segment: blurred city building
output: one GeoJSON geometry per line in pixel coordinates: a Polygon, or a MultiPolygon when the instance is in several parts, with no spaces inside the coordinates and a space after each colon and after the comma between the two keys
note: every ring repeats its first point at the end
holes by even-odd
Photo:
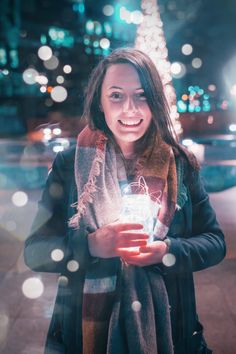
{"type": "MultiPolygon", "coordinates": [[[[112,49],[122,46],[134,46],[137,36],[137,28],[142,24],[144,17],[144,7],[152,15],[151,1],[129,0],[114,1],[108,0],[63,0],[59,1],[53,0],[2,0],[0,4],[0,137],[7,137],[37,137],[38,127],[42,124],[61,124],[62,134],[69,136],[75,136],[81,127],[79,120],[83,106],[83,94],[89,74],[101,56],[107,55],[112,49]]],[[[236,129],[235,109],[236,105],[236,73],[235,30],[236,8],[233,0],[210,0],[206,1],[200,0],[159,0],[157,4],[167,45],[172,79],[176,93],[178,111],[185,135],[220,134],[234,133],[236,129]]],[[[147,28],[152,26],[151,16],[147,28]]]]}

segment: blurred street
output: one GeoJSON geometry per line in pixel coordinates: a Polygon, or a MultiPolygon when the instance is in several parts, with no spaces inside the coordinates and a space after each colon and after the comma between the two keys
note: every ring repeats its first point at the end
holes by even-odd
{"type": "MultiPolygon", "coordinates": [[[[51,315],[57,284],[57,275],[32,273],[25,265],[22,256],[24,242],[37,208],[37,202],[40,196],[42,185],[45,181],[47,169],[51,160],[43,159],[41,154],[41,161],[27,167],[32,167],[31,172],[22,169],[22,158],[16,159],[14,163],[5,161],[0,167],[0,183],[6,187],[1,190],[0,218],[1,222],[0,247],[0,354],[43,354],[43,347],[51,315]],[[25,177],[32,172],[37,171],[34,183],[26,188],[25,177]],[[11,183],[9,177],[4,179],[4,176],[12,176],[11,183]],[[18,187],[18,180],[21,187],[18,187]]],[[[234,304],[236,296],[236,239],[235,235],[236,225],[235,211],[236,207],[236,186],[218,192],[210,193],[210,198],[225,233],[228,249],[226,258],[220,265],[195,274],[197,299],[200,319],[205,328],[205,334],[210,348],[214,349],[214,354],[235,354],[236,337],[232,334],[236,333],[236,308],[234,304]]],[[[226,161],[221,161],[225,165],[226,161]]]]}

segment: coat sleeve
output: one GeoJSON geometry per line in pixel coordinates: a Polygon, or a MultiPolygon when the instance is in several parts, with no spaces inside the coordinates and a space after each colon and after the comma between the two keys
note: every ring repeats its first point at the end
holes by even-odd
{"type": "MultiPolygon", "coordinates": [[[[69,260],[75,260],[73,253],[72,244],[69,240],[68,235],[68,213],[69,193],[71,185],[71,181],[73,174],[73,165],[69,172],[67,162],[63,153],[58,153],[53,163],[52,168],[48,176],[45,187],[43,191],[41,199],[38,205],[38,210],[32,225],[30,235],[25,241],[24,256],[25,262],[28,267],[35,271],[46,272],[65,273],[69,260]]],[[[76,245],[83,247],[83,253],[88,254],[86,238],[83,245],[76,245]]]]}
{"type": "Polygon", "coordinates": [[[174,255],[175,259],[174,265],[169,267],[164,267],[167,272],[192,272],[201,270],[215,265],[221,261],[225,257],[226,251],[226,247],[223,233],[216,219],[215,213],[210,203],[208,194],[206,192],[202,182],[198,171],[193,171],[188,180],[188,187],[190,194],[190,201],[192,205],[192,212],[184,214],[192,216],[192,231],[187,235],[180,235],[176,237],[170,237],[170,244],[169,253],[174,255]]]}

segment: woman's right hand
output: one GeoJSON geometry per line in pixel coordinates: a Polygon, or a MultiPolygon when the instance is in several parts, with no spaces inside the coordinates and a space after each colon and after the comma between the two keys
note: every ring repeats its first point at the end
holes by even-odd
{"type": "Polygon", "coordinates": [[[127,223],[119,223],[115,222],[104,226],[96,230],[95,232],[88,234],[88,245],[91,256],[96,257],[102,258],[121,257],[127,255],[135,255],[139,254],[139,246],[146,246],[149,235],[145,233],[138,231],[143,229],[143,224],[127,223]]]}

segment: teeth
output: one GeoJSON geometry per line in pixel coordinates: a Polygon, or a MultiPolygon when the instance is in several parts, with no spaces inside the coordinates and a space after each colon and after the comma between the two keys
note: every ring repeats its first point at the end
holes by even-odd
{"type": "Polygon", "coordinates": [[[137,121],[132,121],[130,120],[127,122],[120,120],[120,121],[123,125],[132,126],[138,125],[141,121],[142,119],[138,120],[139,121],[135,120],[137,121]]]}

